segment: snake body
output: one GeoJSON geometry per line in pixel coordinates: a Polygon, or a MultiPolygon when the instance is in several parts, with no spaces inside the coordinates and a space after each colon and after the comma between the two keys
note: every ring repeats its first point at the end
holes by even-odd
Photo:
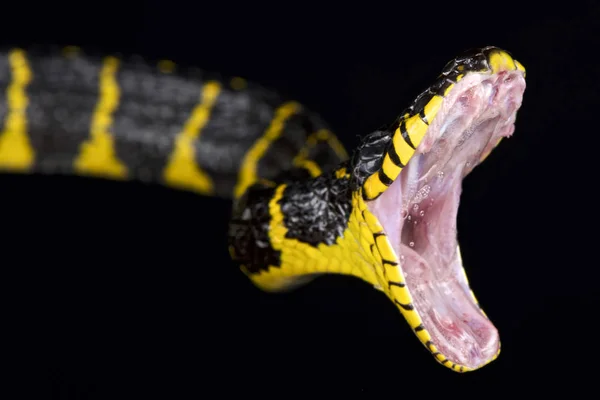
{"type": "Polygon", "coordinates": [[[500,350],[497,334],[469,289],[452,226],[424,235],[416,226],[440,225],[435,218],[423,214],[456,216],[445,201],[437,212],[432,197],[445,198],[476,163],[484,159],[501,138],[511,135],[524,88],[525,68],[505,51],[491,46],[473,50],[450,61],[432,85],[416,97],[392,124],[365,135],[351,156],[321,118],[297,102],[284,100],[274,92],[238,77],[224,78],[199,70],[180,68],[170,61],[152,63],[136,58],[98,57],[83,54],[78,48],[70,47],[57,51],[13,49],[0,53],[0,170],[12,173],[68,174],[114,180],[136,180],[233,200],[229,232],[229,253],[254,284],[265,291],[289,290],[327,272],[359,277],[385,294],[400,311],[418,338],[441,364],[458,372],[476,370],[496,358],[500,350]],[[477,158],[473,164],[457,164],[458,154],[477,158]],[[448,254],[447,268],[430,257],[448,254]],[[449,176],[439,185],[426,172],[449,176]],[[434,269],[439,266],[449,278],[442,279],[434,269]],[[456,319],[452,307],[469,316],[456,319]],[[453,300],[441,298],[445,287],[453,300]],[[443,339],[455,330],[459,333],[454,339],[443,339]],[[454,246],[446,254],[445,243],[454,246]],[[471,148],[464,143],[479,143],[471,148]]]}

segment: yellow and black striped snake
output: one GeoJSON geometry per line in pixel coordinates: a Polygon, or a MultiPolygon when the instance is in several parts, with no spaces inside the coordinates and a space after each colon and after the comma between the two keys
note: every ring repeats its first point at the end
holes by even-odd
{"type": "Polygon", "coordinates": [[[0,170],[12,173],[68,174],[118,180],[137,180],[234,200],[229,229],[229,253],[255,285],[266,291],[288,290],[325,273],[348,274],[366,281],[389,298],[437,361],[457,372],[475,370],[497,358],[501,347],[497,330],[485,315],[468,285],[456,236],[456,221],[462,179],[505,137],[511,136],[525,88],[525,70],[521,64],[500,48],[488,47],[468,51],[449,62],[431,86],[418,95],[393,123],[366,135],[350,155],[318,116],[294,101],[285,101],[273,92],[239,78],[217,78],[204,71],[178,68],[170,61],[149,63],[137,58],[94,57],[71,47],[58,51],[12,49],[0,53],[0,170]]]}

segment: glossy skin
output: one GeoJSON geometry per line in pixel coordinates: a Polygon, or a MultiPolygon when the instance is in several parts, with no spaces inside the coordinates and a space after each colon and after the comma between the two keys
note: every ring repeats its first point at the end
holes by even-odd
{"type": "Polygon", "coordinates": [[[406,287],[400,261],[379,221],[370,210],[368,203],[381,196],[400,174],[418,147],[443,100],[460,78],[469,72],[496,73],[501,70],[525,70],[506,53],[494,48],[485,48],[453,60],[434,84],[420,95],[389,128],[366,135],[350,160],[343,147],[320,118],[297,103],[285,101],[273,92],[239,78],[224,79],[199,70],[180,70],[167,60],[152,64],[136,59],[122,60],[112,57],[83,56],[78,49],[70,48],[58,52],[16,50],[0,53],[0,119],[5,123],[0,135],[0,169],[8,172],[82,175],[108,179],[145,181],[206,195],[233,199],[229,246],[230,253],[257,287],[270,291],[291,289],[323,273],[349,274],[364,280],[385,293],[399,309],[422,342],[442,364],[460,372],[473,369],[450,361],[436,349],[413,306],[411,296],[406,287]]]}
{"type": "MultiPolygon", "coordinates": [[[[437,361],[457,372],[464,372],[480,368],[495,359],[501,350],[495,329],[488,320],[469,287],[458,248],[456,278],[468,293],[468,299],[487,326],[483,329],[481,321],[477,323],[485,350],[449,349],[445,351],[434,340],[428,324],[415,306],[413,295],[407,285],[401,254],[389,239],[388,234],[374,213],[373,206],[407,167],[422,142],[431,147],[431,138],[424,140],[438,112],[444,108],[444,101],[463,85],[458,83],[468,74],[479,74],[502,80],[504,75],[522,81],[525,69],[507,53],[497,48],[490,47],[469,52],[449,62],[435,82],[415,99],[390,127],[365,136],[349,161],[343,162],[335,169],[309,181],[302,178],[267,184],[258,183],[237,201],[230,232],[230,252],[254,283],[266,290],[285,290],[322,273],[338,273],[355,276],[369,283],[386,294],[404,316],[419,339],[434,356],[437,361]],[[470,357],[449,356],[464,351],[478,352],[472,362],[460,363],[470,357]]],[[[516,90],[517,107],[508,112],[514,116],[519,107],[524,84],[516,90]]],[[[401,202],[395,207],[387,207],[385,217],[400,214],[401,202]]],[[[457,321],[445,324],[455,337],[463,333],[456,331],[457,321]]],[[[502,110],[504,104],[494,105],[502,110]]],[[[482,152],[482,160],[488,155],[482,152]]],[[[470,319],[477,320],[475,314],[470,319]]]]}

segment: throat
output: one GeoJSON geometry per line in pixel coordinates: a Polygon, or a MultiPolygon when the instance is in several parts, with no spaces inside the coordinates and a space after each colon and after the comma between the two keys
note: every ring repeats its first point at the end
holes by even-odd
{"type": "MultiPolygon", "coordinates": [[[[499,340],[497,331],[480,309],[468,285],[460,256],[457,238],[457,216],[463,179],[471,168],[478,153],[468,155],[459,150],[447,163],[432,163],[431,159],[437,157],[435,148],[426,154],[418,154],[402,172],[401,176],[371,208],[383,225],[395,251],[415,308],[438,350],[452,362],[474,368],[494,356],[498,350],[499,340]]],[[[477,137],[481,141],[491,140],[490,135],[482,134],[477,137]]]]}
{"type": "MultiPolygon", "coordinates": [[[[413,298],[413,303],[437,348],[452,362],[474,368],[494,356],[498,349],[499,339],[496,329],[482,312],[467,283],[458,247],[456,225],[461,189],[462,180],[470,168],[469,161],[462,160],[457,166],[450,162],[442,166],[435,165],[432,169],[421,175],[414,187],[406,186],[404,193],[403,210],[398,225],[400,238],[396,246],[406,284],[413,298]]],[[[414,163],[415,168],[421,163],[414,163]]]]}

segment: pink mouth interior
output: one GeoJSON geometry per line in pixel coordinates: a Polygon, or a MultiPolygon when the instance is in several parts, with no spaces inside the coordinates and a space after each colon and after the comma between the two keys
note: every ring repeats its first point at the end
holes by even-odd
{"type": "Polygon", "coordinates": [[[463,273],[456,235],[456,223],[462,180],[497,143],[501,137],[507,137],[513,133],[516,113],[521,104],[525,83],[520,71],[504,71],[493,75],[470,73],[459,82],[445,99],[439,111],[414,155],[399,176],[381,196],[369,204],[371,210],[382,224],[397,255],[415,308],[438,350],[453,363],[473,368],[483,365],[495,356],[499,348],[499,338],[496,328],[482,313],[473,299],[463,273]]]}

